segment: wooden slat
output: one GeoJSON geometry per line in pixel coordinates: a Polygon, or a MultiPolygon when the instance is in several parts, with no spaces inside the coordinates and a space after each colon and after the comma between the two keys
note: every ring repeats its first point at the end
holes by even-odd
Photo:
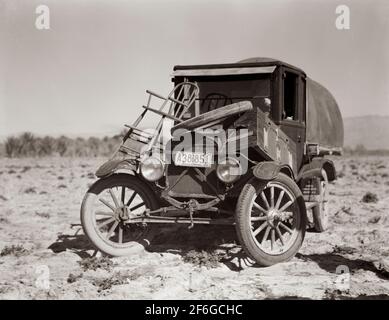
{"type": "Polygon", "coordinates": [[[162,96],[152,91],[148,90],[146,90],[147,93],[157,97],[163,100],[169,100],[176,103],[186,107],[190,107],[188,105],[183,102],[176,99],[172,97],[168,97],[168,98],[162,96]]]}
{"type": "Polygon", "coordinates": [[[125,124],[124,126],[131,129],[142,132],[143,133],[147,134],[151,136],[152,136],[152,135],[137,127],[131,125],[125,124]]]}
{"type": "Polygon", "coordinates": [[[180,122],[182,122],[182,120],[174,116],[170,115],[166,113],[149,107],[145,106],[142,107],[144,108],[160,115],[173,120],[180,122]]]}
{"type": "Polygon", "coordinates": [[[146,94],[147,93],[151,95],[155,96],[163,100],[167,100],[168,99],[152,91],[148,90],[146,90],[146,94]]]}
{"type": "MultiPolygon", "coordinates": [[[[148,141],[150,141],[152,138],[154,136],[144,131],[139,130],[134,130],[135,128],[130,128],[133,129],[133,130],[130,134],[128,138],[134,135],[135,135],[148,141]]],[[[126,125],[125,125],[127,127],[131,127],[126,125]]]]}

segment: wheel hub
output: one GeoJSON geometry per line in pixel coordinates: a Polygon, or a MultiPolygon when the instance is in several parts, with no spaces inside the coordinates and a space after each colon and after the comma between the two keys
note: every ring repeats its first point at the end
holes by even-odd
{"type": "Polygon", "coordinates": [[[114,212],[114,215],[116,219],[121,221],[125,221],[129,220],[130,217],[130,213],[128,207],[124,206],[123,206],[116,208],[114,212]]]}
{"type": "Polygon", "coordinates": [[[279,222],[280,220],[280,213],[279,211],[275,209],[272,209],[268,211],[267,216],[267,221],[269,225],[273,228],[275,228],[279,222]]]}

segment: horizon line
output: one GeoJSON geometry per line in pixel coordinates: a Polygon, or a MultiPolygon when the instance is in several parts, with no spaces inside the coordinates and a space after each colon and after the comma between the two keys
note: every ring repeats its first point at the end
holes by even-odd
{"type": "MultiPolygon", "coordinates": [[[[74,133],[70,132],[44,133],[37,133],[33,131],[29,130],[22,131],[5,134],[0,135],[0,142],[3,142],[3,140],[11,136],[18,136],[24,133],[30,133],[37,137],[43,137],[48,136],[55,137],[59,137],[63,136],[75,139],[76,138],[104,137],[107,136],[112,137],[121,133],[122,131],[126,129],[122,126],[118,126],[117,132],[116,130],[110,130],[90,132],[86,132],[82,133],[83,132],[74,133]],[[122,130],[119,128],[122,127],[122,130]]],[[[389,114],[385,115],[375,114],[370,114],[366,115],[362,115],[352,116],[343,117],[343,120],[360,118],[375,117],[380,117],[389,118],[389,114]]]]}

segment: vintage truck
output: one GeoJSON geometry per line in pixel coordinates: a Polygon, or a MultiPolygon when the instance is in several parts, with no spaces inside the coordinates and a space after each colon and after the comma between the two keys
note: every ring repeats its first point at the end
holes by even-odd
{"type": "Polygon", "coordinates": [[[174,89],[166,97],[148,90],[148,101],[140,115],[132,125],[126,125],[128,130],[114,155],[96,171],[98,179],[87,192],[81,206],[81,220],[85,234],[96,248],[106,254],[114,256],[127,255],[150,244],[158,224],[175,223],[189,224],[189,229],[198,224],[234,224],[239,242],[246,253],[260,265],[267,266],[290,259],[297,253],[302,244],[307,228],[319,232],[325,231],[328,220],[326,188],[328,183],[336,179],[335,166],[326,155],[341,155],[343,142],[343,121],[336,101],[324,87],[307,77],[304,71],[281,61],[267,58],[253,58],[230,64],[175,66],[172,75],[174,89]],[[157,123],[151,130],[148,124],[157,123]]]}

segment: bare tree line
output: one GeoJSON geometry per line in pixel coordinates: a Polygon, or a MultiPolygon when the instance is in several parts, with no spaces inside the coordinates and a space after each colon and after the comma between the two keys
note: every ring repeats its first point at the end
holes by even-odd
{"type": "Polygon", "coordinates": [[[48,136],[40,137],[28,132],[26,132],[19,135],[8,136],[0,147],[0,155],[12,158],[27,157],[65,156],[76,157],[85,157],[108,156],[116,149],[122,138],[121,134],[111,137],[107,136],[103,138],[92,137],[86,138],[79,137],[77,138],[71,138],[64,136],[57,137],[48,136]]]}
{"type": "MultiPolygon", "coordinates": [[[[76,138],[71,138],[64,136],[56,137],[48,136],[40,137],[28,132],[17,135],[8,136],[3,143],[0,143],[0,156],[12,158],[31,157],[61,156],[68,157],[87,157],[108,156],[112,154],[120,142],[125,132],[124,130],[122,133],[111,137],[106,136],[102,138],[93,137],[85,138],[80,137],[76,138]]],[[[353,148],[349,147],[344,148],[344,155],[389,155],[389,150],[373,150],[367,149],[360,144],[353,148]]]]}

